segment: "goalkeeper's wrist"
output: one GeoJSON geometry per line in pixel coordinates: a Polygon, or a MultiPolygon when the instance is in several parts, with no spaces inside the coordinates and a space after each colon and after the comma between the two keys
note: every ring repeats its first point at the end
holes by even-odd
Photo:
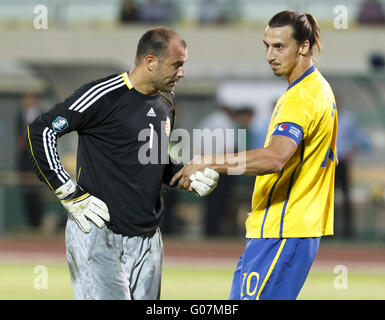
{"type": "Polygon", "coordinates": [[[61,200],[67,197],[76,191],[76,185],[71,181],[73,180],[68,180],[67,182],[57,189],[55,191],[56,196],[61,200]]]}

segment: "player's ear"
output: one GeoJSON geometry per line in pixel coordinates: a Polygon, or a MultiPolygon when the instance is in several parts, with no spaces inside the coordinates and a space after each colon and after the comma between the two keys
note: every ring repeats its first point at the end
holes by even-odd
{"type": "Polygon", "coordinates": [[[308,54],[310,50],[310,44],[309,40],[305,40],[300,46],[299,49],[299,53],[304,56],[308,55],[308,54]]]}
{"type": "Polygon", "coordinates": [[[144,59],[145,67],[146,65],[147,70],[151,72],[153,71],[157,68],[158,62],[158,58],[153,55],[147,55],[144,59]]]}

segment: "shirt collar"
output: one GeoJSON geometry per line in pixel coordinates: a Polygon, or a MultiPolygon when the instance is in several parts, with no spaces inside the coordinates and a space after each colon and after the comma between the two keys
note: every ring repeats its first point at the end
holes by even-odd
{"type": "Polygon", "coordinates": [[[315,67],[313,64],[311,67],[306,70],[303,74],[290,85],[287,89],[288,90],[297,84],[310,74],[315,71],[315,67]]]}

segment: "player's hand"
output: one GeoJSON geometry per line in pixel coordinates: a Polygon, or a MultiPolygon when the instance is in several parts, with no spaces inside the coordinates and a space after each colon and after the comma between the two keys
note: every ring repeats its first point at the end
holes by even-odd
{"type": "Polygon", "coordinates": [[[91,226],[88,219],[97,225],[97,227],[102,228],[105,224],[104,220],[109,222],[110,218],[107,206],[103,201],[82,190],[79,186],[75,186],[71,180],[72,186],[66,185],[67,190],[63,191],[64,185],[55,191],[56,194],[65,208],[74,219],[82,231],[86,233],[91,232],[91,226]]]}
{"type": "Polygon", "coordinates": [[[196,173],[198,171],[203,171],[206,166],[208,165],[203,162],[203,157],[199,156],[195,156],[194,158],[179,171],[173,176],[170,182],[171,187],[172,186],[177,182],[178,182],[178,188],[180,189],[189,190],[189,187],[191,182],[190,178],[192,174],[196,173]]]}
{"type": "Polygon", "coordinates": [[[204,172],[198,171],[190,176],[191,183],[189,188],[190,192],[192,190],[200,196],[206,196],[210,194],[216,187],[219,179],[219,173],[214,170],[210,168],[206,168],[202,171],[204,172]]]}

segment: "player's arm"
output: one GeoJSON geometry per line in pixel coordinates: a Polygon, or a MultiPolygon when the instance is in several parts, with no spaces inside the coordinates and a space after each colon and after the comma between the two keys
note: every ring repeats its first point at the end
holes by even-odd
{"type": "Polygon", "coordinates": [[[92,84],[84,86],[77,90],[70,96],[63,101],[56,104],[49,110],[41,115],[30,124],[26,129],[26,140],[35,170],[39,179],[50,187],[54,191],[69,181],[70,177],[61,162],[57,149],[57,143],[60,137],[73,131],[81,131],[97,123],[98,119],[98,113],[101,102],[98,100],[92,103],[92,92],[88,92],[92,84]]]}
{"type": "Polygon", "coordinates": [[[271,137],[270,143],[267,147],[250,150],[234,154],[197,156],[193,160],[174,176],[170,183],[172,184],[179,180],[178,185],[179,188],[187,189],[190,183],[189,177],[196,172],[208,167],[220,173],[225,174],[251,175],[253,176],[269,174],[281,171],[288,161],[294,154],[302,138],[303,134],[302,129],[298,126],[292,123],[285,123],[284,130],[280,130],[281,124],[277,126],[271,137]]]}
{"type": "Polygon", "coordinates": [[[51,190],[55,190],[65,184],[70,180],[70,176],[64,168],[60,160],[57,150],[57,144],[58,138],[67,133],[73,131],[74,121],[73,116],[68,110],[68,100],[57,104],[32,122],[26,129],[26,141],[32,160],[36,174],[41,181],[48,185],[51,190]]]}
{"type": "Polygon", "coordinates": [[[228,173],[230,169],[236,172],[237,170],[244,175],[256,176],[280,172],[295,152],[297,148],[296,142],[291,138],[279,135],[273,135],[269,147],[255,149],[228,156],[225,155],[225,158],[232,158],[240,160],[234,163],[227,161],[222,165],[216,163],[216,155],[212,155],[210,159],[203,159],[203,161],[212,161],[214,164],[209,166],[220,173],[228,173]]]}
{"type": "MultiPolygon", "coordinates": [[[[194,191],[197,195],[202,196],[206,196],[210,194],[216,187],[219,179],[219,174],[214,170],[207,167],[198,170],[192,174],[189,178],[191,182],[191,190],[189,191],[194,191]]],[[[171,163],[166,166],[164,173],[162,182],[173,187],[176,185],[170,183],[171,179],[179,172],[181,172],[184,167],[184,163],[176,164],[171,163]]]]}
{"type": "Polygon", "coordinates": [[[89,87],[86,85],[78,90],[72,95],[63,101],[53,106],[49,111],[44,113],[30,124],[26,129],[26,140],[33,165],[38,178],[46,184],[53,190],[64,206],[75,219],[81,229],[85,232],[89,232],[91,229],[86,217],[90,219],[101,228],[105,224],[101,218],[108,221],[109,217],[108,211],[106,205],[100,200],[90,195],[72,182],[69,175],[61,163],[57,148],[57,144],[58,138],[74,130],[80,131],[90,126],[94,125],[98,118],[98,112],[101,102],[99,100],[91,104],[86,102],[92,99],[87,100],[89,87]],[[82,108],[88,107],[85,109],[75,108],[83,103],[82,108]]]}

